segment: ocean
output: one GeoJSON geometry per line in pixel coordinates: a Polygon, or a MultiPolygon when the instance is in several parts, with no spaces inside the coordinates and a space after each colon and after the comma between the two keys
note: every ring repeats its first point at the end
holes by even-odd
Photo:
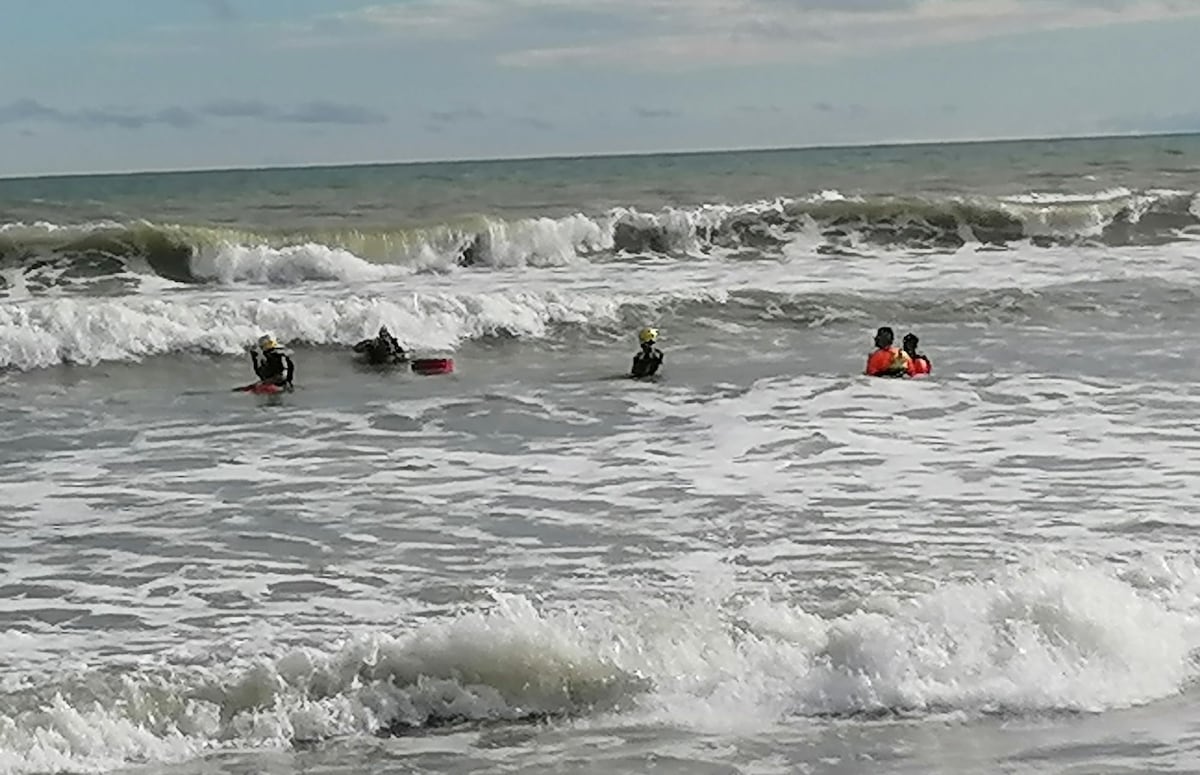
{"type": "Polygon", "coordinates": [[[1200,490],[1200,366],[1193,347],[1200,314],[1200,136],[1159,137],[0,179],[0,774],[33,773],[581,773],[1136,773],[1200,771],[1200,566],[1194,546],[1200,490]],[[876,327],[916,333],[934,368],[929,380],[878,380],[861,375],[876,327]],[[349,349],[385,324],[414,355],[454,357],[456,372],[438,377],[357,365],[349,349]],[[232,392],[253,379],[247,349],[263,332],[279,338],[296,362],[296,391],[278,397],[232,392]],[[666,361],[657,383],[626,378],[642,326],[657,327],[666,361]]]}

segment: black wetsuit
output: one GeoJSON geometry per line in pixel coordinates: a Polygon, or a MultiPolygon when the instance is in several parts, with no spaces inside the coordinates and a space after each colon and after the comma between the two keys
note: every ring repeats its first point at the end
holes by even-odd
{"type": "Polygon", "coordinates": [[[644,347],[634,358],[630,376],[634,378],[642,378],[654,375],[664,361],[664,354],[655,347],[644,347]]]}
{"type": "Polygon", "coordinates": [[[366,355],[367,362],[373,365],[398,364],[408,361],[407,355],[396,339],[389,334],[383,334],[376,338],[364,340],[355,345],[353,349],[355,353],[366,355]]]}
{"type": "Polygon", "coordinates": [[[286,388],[292,387],[294,371],[294,362],[280,349],[276,348],[263,352],[261,360],[257,351],[250,351],[254,368],[256,374],[262,382],[268,382],[286,388]]]}

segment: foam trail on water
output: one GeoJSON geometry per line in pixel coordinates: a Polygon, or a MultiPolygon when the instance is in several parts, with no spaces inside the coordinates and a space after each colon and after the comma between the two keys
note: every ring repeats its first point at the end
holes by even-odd
{"type": "Polygon", "coordinates": [[[453,350],[463,341],[499,335],[544,339],[553,324],[617,323],[624,298],[607,294],[541,293],[515,291],[477,294],[409,294],[395,299],[372,296],[195,299],[184,302],[142,298],[98,299],[58,299],[0,306],[0,367],[40,368],[65,362],[90,365],[108,361],[130,361],[167,353],[191,351],[235,356],[266,330],[290,344],[344,346],[371,335],[382,325],[387,325],[408,349],[453,350]]]}
{"type": "Polygon", "coordinates": [[[320,286],[265,290],[258,287],[180,290],[167,284],[156,294],[34,296],[0,305],[0,368],[33,369],[64,363],[85,364],[136,360],[179,351],[234,355],[267,330],[294,346],[344,346],[361,340],[386,324],[409,350],[456,350],[463,342],[498,337],[541,340],[568,332],[608,340],[650,320],[693,331],[698,325],[731,330],[779,320],[790,326],[821,327],[860,321],[868,325],[881,318],[911,320],[913,324],[988,320],[1053,322],[1098,309],[1109,315],[1143,316],[1148,309],[1180,316],[1194,316],[1200,289],[1193,284],[1192,254],[1179,248],[1127,250],[1117,257],[1104,250],[1033,251],[982,264],[977,254],[963,251],[932,261],[900,262],[884,273],[875,257],[846,257],[833,262],[807,255],[789,256],[765,266],[731,257],[708,261],[680,262],[645,261],[622,265],[619,272],[604,264],[500,274],[413,275],[408,268],[367,263],[345,252],[297,247],[295,258],[264,262],[257,251],[234,253],[221,270],[228,277],[252,275],[261,279],[339,277],[320,286]],[[1023,286],[1012,287],[1014,269],[1019,267],[1023,286]],[[569,272],[570,291],[563,289],[563,272],[569,272]],[[906,288],[904,295],[893,292],[897,282],[906,288]]]}
{"type": "Polygon", "coordinates": [[[1195,573],[1130,582],[1104,566],[1058,562],[1007,569],[992,580],[949,584],[911,598],[877,595],[853,612],[834,616],[764,597],[740,604],[699,597],[681,607],[678,600],[627,601],[626,607],[593,612],[541,609],[520,595],[498,594],[490,610],[471,612],[398,635],[366,634],[326,647],[287,649],[273,657],[249,657],[207,666],[146,665],[131,672],[82,674],[0,697],[0,773],[23,773],[56,769],[108,768],[133,760],[173,761],[222,747],[287,747],[297,742],[453,723],[581,717],[605,713],[651,716],[663,723],[725,733],[757,734],[792,717],[892,713],[1034,714],[1051,711],[1095,712],[1147,703],[1177,693],[1196,673],[1189,652],[1197,636],[1195,573]]]}
{"type": "Polygon", "coordinates": [[[154,665],[128,674],[83,673],[28,693],[16,692],[0,698],[0,773],[7,775],[47,771],[108,769],[133,761],[178,761],[212,749],[231,747],[287,747],[299,742],[406,729],[457,721],[523,720],[584,713],[640,691],[642,680],[615,665],[612,647],[570,613],[544,614],[523,597],[499,595],[493,610],[430,625],[402,637],[377,634],[356,637],[328,649],[298,648],[271,658],[237,659],[230,665],[188,668],[154,665]]]}

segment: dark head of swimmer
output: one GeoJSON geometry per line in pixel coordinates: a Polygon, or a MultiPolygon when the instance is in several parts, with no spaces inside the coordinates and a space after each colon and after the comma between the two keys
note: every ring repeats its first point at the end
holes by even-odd
{"type": "Polygon", "coordinates": [[[890,327],[885,326],[878,329],[874,340],[874,344],[877,349],[885,349],[891,347],[894,342],[894,330],[890,327]]]}

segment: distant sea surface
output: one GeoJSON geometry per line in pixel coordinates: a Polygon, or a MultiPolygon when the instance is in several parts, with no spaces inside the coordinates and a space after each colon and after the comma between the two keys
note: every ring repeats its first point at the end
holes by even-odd
{"type": "Polygon", "coordinates": [[[1195,553],[1200,495],[1200,272],[1200,136],[1162,137],[13,179],[0,185],[0,775],[59,772],[388,774],[399,773],[1113,773],[1200,770],[1200,566],[1195,553]],[[917,333],[934,371],[927,380],[876,380],[860,376],[876,327],[917,333]],[[385,324],[413,354],[454,357],[455,374],[431,377],[355,364],[349,348],[385,324]],[[296,362],[296,391],[274,398],[230,391],[255,379],[245,349],[265,332],[281,340],[296,362]],[[667,362],[657,383],[626,379],[640,327],[656,326],[667,362]]]}

